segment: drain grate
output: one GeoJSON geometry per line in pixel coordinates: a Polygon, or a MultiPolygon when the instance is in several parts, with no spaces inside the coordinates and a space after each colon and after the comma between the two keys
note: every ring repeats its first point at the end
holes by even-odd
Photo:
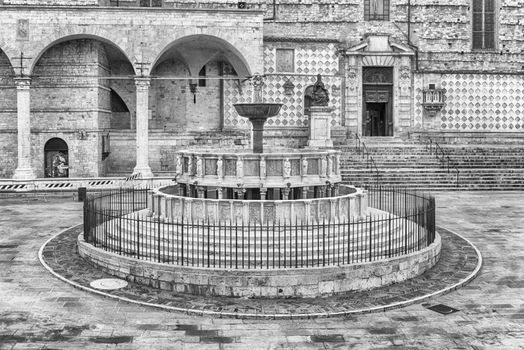
{"type": "Polygon", "coordinates": [[[445,315],[451,314],[459,311],[459,310],[449,306],[442,304],[438,304],[431,306],[430,306],[426,308],[439,313],[445,315]]]}

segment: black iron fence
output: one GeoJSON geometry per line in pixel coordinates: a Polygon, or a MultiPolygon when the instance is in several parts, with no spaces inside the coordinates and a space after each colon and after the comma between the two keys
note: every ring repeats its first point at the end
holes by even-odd
{"type": "Polygon", "coordinates": [[[206,220],[200,221],[189,221],[185,219],[174,222],[158,216],[148,210],[149,191],[142,189],[124,189],[88,196],[84,203],[84,239],[95,246],[114,253],[140,259],[183,266],[237,269],[268,269],[330,266],[373,261],[404,255],[426,248],[435,240],[435,199],[427,194],[396,188],[372,187],[368,189],[369,214],[364,217],[356,217],[341,221],[328,219],[312,222],[302,221],[297,218],[264,223],[239,220],[235,222],[206,220]]]}

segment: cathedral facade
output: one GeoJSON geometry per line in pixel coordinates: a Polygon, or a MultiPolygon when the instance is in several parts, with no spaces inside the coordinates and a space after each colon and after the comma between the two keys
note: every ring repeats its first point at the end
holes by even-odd
{"type": "Polygon", "coordinates": [[[331,137],[342,142],[355,134],[367,137],[409,137],[420,133],[494,135],[501,138],[522,133],[524,125],[524,4],[514,0],[258,0],[244,2],[223,0],[0,0],[0,177],[23,179],[53,177],[96,177],[138,173],[145,177],[173,173],[175,150],[197,143],[214,147],[227,147],[249,134],[249,122],[236,114],[233,104],[252,101],[252,76],[263,75],[262,100],[283,104],[280,115],[267,121],[267,141],[271,146],[305,146],[309,136],[310,111],[306,93],[320,74],[329,96],[331,137]]]}

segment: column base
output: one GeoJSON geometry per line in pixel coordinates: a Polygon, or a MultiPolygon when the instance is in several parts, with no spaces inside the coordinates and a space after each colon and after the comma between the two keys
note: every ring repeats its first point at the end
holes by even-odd
{"type": "Polygon", "coordinates": [[[333,147],[333,141],[330,139],[321,139],[317,140],[309,140],[307,146],[309,148],[318,148],[333,147]]]}
{"type": "Polygon", "coordinates": [[[149,166],[144,167],[140,167],[136,166],[133,170],[133,175],[138,174],[140,174],[140,177],[143,178],[150,178],[154,176],[149,166]]]}
{"type": "Polygon", "coordinates": [[[37,178],[36,175],[31,167],[20,167],[15,169],[14,173],[12,178],[16,180],[32,180],[37,178]]]}

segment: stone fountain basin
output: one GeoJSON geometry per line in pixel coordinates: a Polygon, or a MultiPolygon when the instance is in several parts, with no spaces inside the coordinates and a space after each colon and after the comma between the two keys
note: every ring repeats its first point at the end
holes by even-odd
{"type": "Polygon", "coordinates": [[[238,104],[234,104],[235,109],[240,116],[250,118],[269,118],[277,115],[279,112],[282,105],[281,103],[242,103],[238,104]]]}

